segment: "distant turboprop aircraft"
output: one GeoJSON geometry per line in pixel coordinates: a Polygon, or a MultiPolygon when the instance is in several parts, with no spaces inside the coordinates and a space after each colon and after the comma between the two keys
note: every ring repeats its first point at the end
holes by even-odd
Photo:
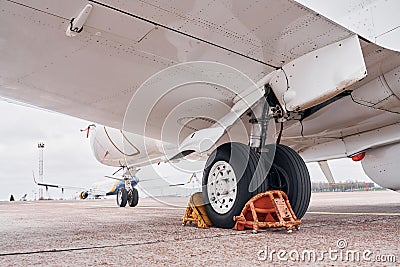
{"type": "MultiPolygon", "coordinates": [[[[38,186],[42,186],[46,188],[46,192],[50,188],[59,188],[63,193],[65,189],[79,191],[78,195],[80,199],[94,198],[95,199],[111,195],[117,195],[117,203],[119,207],[125,207],[127,204],[131,207],[135,207],[138,203],[139,198],[138,191],[135,187],[136,187],[139,181],[146,182],[159,179],[138,179],[135,175],[125,172],[122,177],[110,176],[104,176],[109,179],[101,182],[94,183],[91,187],[87,188],[66,185],[62,185],[47,183],[37,182],[34,172],[33,173],[33,177],[34,181],[38,186]]],[[[171,187],[176,186],[184,186],[195,181],[192,179],[197,177],[194,172],[186,183],[172,184],[168,185],[171,187]]],[[[120,169],[113,173],[114,176],[120,169]]],[[[26,193],[25,195],[25,201],[26,199],[26,193]]]]}
{"type": "Polygon", "coordinates": [[[89,188],[85,188],[76,186],[62,185],[47,183],[42,183],[37,181],[35,176],[33,172],[33,177],[34,181],[38,186],[42,186],[46,188],[46,192],[50,188],[60,188],[63,193],[65,189],[71,190],[78,191],[78,196],[80,199],[93,198],[97,199],[98,198],[110,195],[116,195],[119,189],[125,187],[125,183],[120,181],[110,181],[108,180],[100,182],[95,183],[91,186],[89,188]]]}

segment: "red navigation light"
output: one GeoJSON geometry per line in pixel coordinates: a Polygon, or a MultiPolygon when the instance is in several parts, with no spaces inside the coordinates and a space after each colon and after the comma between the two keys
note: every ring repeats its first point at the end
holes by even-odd
{"type": "Polygon", "coordinates": [[[351,157],[353,161],[362,161],[360,160],[364,159],[366,153],[365,152],[361,152],[361,153],[355,155],[351,157]]]}

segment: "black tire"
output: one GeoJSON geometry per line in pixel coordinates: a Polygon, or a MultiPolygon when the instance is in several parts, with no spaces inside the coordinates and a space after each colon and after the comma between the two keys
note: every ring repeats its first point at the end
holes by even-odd
{"type": "MultiPolygon", "coordinates": [[[[299,154],[289,147],[280,144],[276,145],[269,145],[271,150],[275,150],[275,154],[273,158],[273,164],[267,176],[266,183],[263,188],[258,190],[257,193],[263,192],[264,189],[271,190],[282,190],[287,194],[292,208],[297,217],[300,219],[304,216],[309,206],[311,195],[311,185],[309,173],[306,164],[299,154]]],[[[268,165],[271,160],[272,156],[267,153],[263,153],[260,158],[267,161],[268,165]]]]}
{"type": "Polygon", "coordinates": [[[258,154],[245,144],[233,142],[224,144],[215,149],[208,158],[203,175],[203,198],[206,204],[205,207],[208,215],[214,226],[224,228],[232,228],[235,223],[232,217],[240,215],[241,212],[245,204],[255,192],[250,192],[249,187],[253,175],[265,178],[265,173],[262,169],[256,168],[259,160],[258,154]],[[230,164],[236,176],[237,182],[237,191],[236,198],[230,210],[222,214],[217,212],[210,203],[207,191],[208,178],[213,165],[219,161],[224,161],[230,164]]]}
{"type": "Polygon", "coordinates": [[[117,205],[120,207],[125,207],[127,203],[128,197],[128,193],[126,189],[124,188],[120,188],[117,193],[117,205]]]}
{"type": "Polygon", "coordinates": [[[134,207],[137,206],[139,198],[138,191],[136,188],[132,188],[132,190],[129,195],[128,199],[128,203],[130,207],[134,207]]]}

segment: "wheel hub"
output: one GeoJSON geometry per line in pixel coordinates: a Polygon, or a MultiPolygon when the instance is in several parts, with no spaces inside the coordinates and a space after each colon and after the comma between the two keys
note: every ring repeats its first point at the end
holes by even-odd
{"type": "Polygon", "coordinates": [[[222,214],[227,213],[234,205],[237,193],[237,179],[232,167],[228,162],[222,161],[216,161],[212,167],[209,173],[208,178],[207,190],[208,198],[212,207],[217,213],[222,214]]]}

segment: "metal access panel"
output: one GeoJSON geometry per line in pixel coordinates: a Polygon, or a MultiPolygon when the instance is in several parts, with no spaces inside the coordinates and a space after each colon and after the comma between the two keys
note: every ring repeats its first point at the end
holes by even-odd
{"type": "Polygon", "coordinates": [[[287,111],[300,111],[311,107],[321,103],[342,92],[349,86],[367,76],[367,71],[358,37],[355,35],[344,40],[329,45],[304,55],[283,66],[281,70],[276,72],[276,76],[272,79],[270,84],[280,103],[287,111]]]}

